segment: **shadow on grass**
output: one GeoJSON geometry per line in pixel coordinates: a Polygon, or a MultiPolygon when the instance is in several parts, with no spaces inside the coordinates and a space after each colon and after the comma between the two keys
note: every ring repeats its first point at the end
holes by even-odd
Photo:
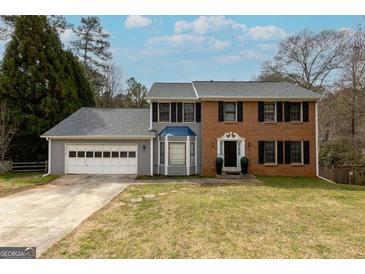
{"type": "Polygon", "coordinates": [[[357,185],[338,184],[334,184],[318,178],[300,177],[271,176],[257,176],[257,179],[263,182],[263,185],[275,188],[284,188],[291,189],[289,188],[295,189],[299,188],[304,189],[311,189],[332,190],[358,191],[365,191],[365,186],[357,185]]]}

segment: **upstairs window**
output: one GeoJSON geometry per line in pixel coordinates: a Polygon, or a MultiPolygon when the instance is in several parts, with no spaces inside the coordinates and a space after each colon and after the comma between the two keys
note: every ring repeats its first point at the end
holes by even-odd
{"type": "Polygon", "coordinates": [[[290,106],[289,113],[290,121],[299,122],[301,121],[301,103],[299,102],[292,102],[291,104],[290,102],[290,106]]]}
{"type": "Polygon", "coordinates": [[[275,122],[275,102],[265,102],[264,105],[264,122],[275,122]]]}
{"type": "Polygon", "coordinates": [[[236,121],[236,103],[234,102],[225,102],[224,105],[224,121],[236,121]]]}
{"type": "Polygon", "coordinates": [[[159,103],[159,122],[170,122],[170,104],[168,103],[159,103]]]}
{"type": "Polygon", "coordinates": [[[184,116],[184,122],[194,122],[194,103],[184,103],[183,105],[184,113],[183,118],[184,116]]]}

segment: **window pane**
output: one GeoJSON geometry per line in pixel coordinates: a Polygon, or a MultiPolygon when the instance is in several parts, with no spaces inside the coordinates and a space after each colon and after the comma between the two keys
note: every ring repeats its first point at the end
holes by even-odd
{"type": "Polygon", "coordinates": [[[290,144],[291,159],[291,163],[302,163],[302,150],[301,141],[291,141],[290,144]]]}
{"type": "Polygon", "coordinates": [[[170,104],[168,103],[160,103],[159,106],[159,121],[162,122],[169,122],[170,120],[170,104]]]}
{"type": "Polygon", "coordinates": [[[186,154],[185,149],[185,143],[169,143],[169,164],[172,165],[185,165],[186,163],[185,159],[186,154]]]}
{"type": "Polygon", "coordinates": [[[115,151],[113,151],[112,154],[112,158],[118,158],[119,156],[119,152],[115,151]]]}
{"type": "Polygon", "coordinates": [[[224,104],[224,120],[227,121],[236,121],[236,103],[234,102],[227,102],[225,103],[224,104]]]}
{"type": "Polygon", "coordinates": [[[195,142],[190,142],[190,164],[193,165],[195,164],[195,142]]]}
{"type": "Polygon", "coordinates": [[[94,155],[93,151],[87,151],[86,153],[86,157],[89,158],[93,158],[93,153],[94,155]]]}
{"type": "Polygon", "coordinates": [[[69,151],[69,157],[73,157],[71,158],[76,157],[76,151],[69,151]]]}
{"type": "Polygon", "coordinates": [[[121,151],[120,153],[120,157],[123,158],[127,158],[127,151],[121,151]]]}
{"type": "Polygon", "coordinates": [[[100,151],[96,151],[95,154],[95,158],[101,158],[102,156],[102,152],[100,151]]]}
{"type": "Polygon", "coordinates": [[[83,158],[84,156],[85,158],[85,152],[83,151],[78,151],[77,153],[77,157],[83,158]]]}
{"type": "Polygon", "coordinates": [[[160,142],[160,164],[163,165],[165,164],[165,144],[164,142],[160,142]]]}
{"type": "Polygon", "coordinates": [[[298,101],[298,103],[290,103],[290,121],[300,121],[301,119],[301,113],[300,115],[301,109],[301,105],[298,101]]]}
{"type": "Polygon", "coordinates": [[[104,151],[103,154],[103,158],[110,158],[110,152],[104,151]]]}
{"type": "Polygon", "coordinates": [[[131,158],[135,158],[136,156],[136,152],[135,151],[131,151],[128,153],[128,157],[131,158]]]}
{"type": "Polygon", "coordinates": [[[276,163],[275,158],[275,142],[273,141],[266,141],[268,142],[264,142],[264,163],[276,163]]]}
{"type": "Polygon", "coordinates": [[[275,103],[265,103],[264,106],[264,121],[275,121],[275,103]]]}
{"type": "Polygon", "coordinates": [[[194,122],[194,104],[192,103],[184,103],[184,122],[194,122]]]}

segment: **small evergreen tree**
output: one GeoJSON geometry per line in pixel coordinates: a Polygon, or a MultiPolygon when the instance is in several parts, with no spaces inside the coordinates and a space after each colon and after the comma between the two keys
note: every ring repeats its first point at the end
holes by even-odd
{"type": "Polygon", "coordinates": [[[47,153],[47,144],[39,136],[83,105],[93,105],[93,101],[88,83],[83,75],[82,69],[70,52],[65,52],[54,27],[50,25],[46,16],[17,16],[15,23],[15,27],[11,40],[7,45],[1,68],[0,81],[0,100],[6,102],[10,110],[15,113],[20,124],[18,132],[13,140],[10,150],[12,160],[45,160],[47,153]]]}

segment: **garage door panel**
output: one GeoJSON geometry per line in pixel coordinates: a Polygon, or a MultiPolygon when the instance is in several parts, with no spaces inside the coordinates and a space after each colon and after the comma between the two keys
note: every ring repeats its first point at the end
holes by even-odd
{"type": "Polygon", "coordinates": [[[66,162],[66,172],[70,174],[137,174],[137,145],[123,144],[108,145],[96,144],[70,144],[66,146],[65,160],[66,162]]]}

